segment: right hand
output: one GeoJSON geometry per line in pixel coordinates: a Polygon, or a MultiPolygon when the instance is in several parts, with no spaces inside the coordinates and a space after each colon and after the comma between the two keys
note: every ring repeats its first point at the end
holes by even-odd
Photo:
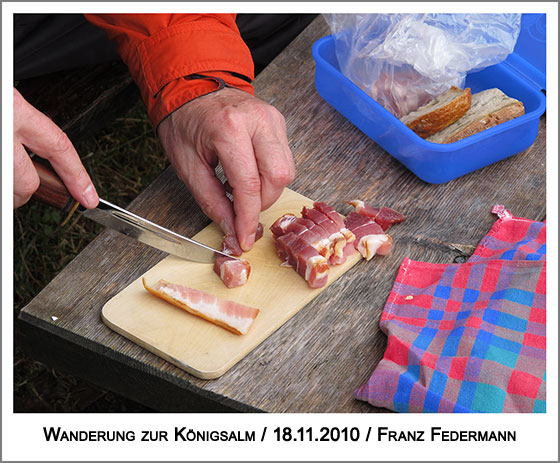
{"type": "Polygon", "coordinates": [[[14,173],[14,183],[13,198],[14,208],[20,207],[28,201],[39,186],[39,178],[31,160],[24,147],[49,161],[73,197],[87,208],[95,208],[100,200],[94,186],[75,149],[67,136],[52,120],[28,103],[14,87],[14,155],[13,159],[14,173]]]}
{"type": "Polygon", "coordinates": [[[260,212],[270,207],[280,196],[285,186],[293,181],[295,174],[294,160],[288,144],[285,120],[277,109],[263,101],[241,90],[230,88],[224,89],[202,96],[183,105],[161,122],[157,131],[163,146],[178,176],[187,186],[206,215],[221,226],[224,233],[235,232],[243,251],[249,251],[254,243],[260,212]],[[222,165],[227,181],[225,185],[217,178],[215,170],[218,164],[222,165]],[[226,192],[232,192],[233,205],[226,195],[226,192]]]}

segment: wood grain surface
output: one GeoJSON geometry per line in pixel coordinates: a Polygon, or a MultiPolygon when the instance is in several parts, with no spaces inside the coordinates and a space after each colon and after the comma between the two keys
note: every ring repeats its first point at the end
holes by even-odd
{"type": "MultiPolygon", "coordinates": [[[[62,367],[150,406],[166,411],[213,410],[220,407],[234,410],[280,412],[387,412],[355,399],[354,393],[369,377],[385,351],[386,338],[377,324],[403,257],[429,262],[448,263],[465,261],[497,218],[489,212],[494,204],[504,204],[514,215],[539,220],[546,218],[546,116],[541,118],[538,138],[528,150],[450,182],[434,186],[420,180],[323,101],[314,89],[314,64],[311,54],[312,43],[330,32],[320,16],[265,69],[253,83],[258,96],[281,110],[286,119],[290,144],[297,165],[297,176],[290,188],[307,197],[323,200],[342,212],[347,198],[360,198],[373,204],[384,204],[404,213],[408,220],[392,229],[393,253],[375,262],[359,262],[221,377],[210,381],[197,378],[112,331],[100,321],[103,305],[163,258],[165,254],[105,230],[21,312],[20,321],[28,339],[27,348],[40,360],[62,367]]],[[[193,236],[209,224],[192,197],[169,168],[129,206],[130,210],[187,236],[193,236]]]]}
{"type": "MultiPolygon", "coordinates": [[[[331,267],[327,286],[313,290],[293,269],[280,266],[281,262],[276,254],[273,238],[269,228],[276,219],[286,213],[300,215],[303,206],[312,207],[314,201],[286,188],[282,195],[273,206],[260,215],[264,228],[264,235],[244,257],[251,262],[251,272],[249,280],[244,286],[228,289],[213,270],[212,265],[188,261],[172,256],[168,256],[110,300],[102,309],[102,320],[112,329],[197,377],[204,379],[211,379],[219,377],[263,341],[361,259],[360,253],[356,252],[343,264],[331,267]],[[210,293],[222,299],[234,301],[261,310],[247,334],[237,335],[180,309],[148,293],[142,283],[143,277],[151,287],[161,279],[210,293]]],[[[220,249],[223,234],[217,225],[212,223],[192,238],[209,246],[220,249]]],[[[384,257],[378,256],[371,264],[384,257]]]]}

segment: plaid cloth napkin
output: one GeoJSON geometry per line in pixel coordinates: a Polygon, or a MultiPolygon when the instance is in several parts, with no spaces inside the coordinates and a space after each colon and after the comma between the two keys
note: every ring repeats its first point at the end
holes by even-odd
{"type": "Polygon", "coordinates": [[[545,304],[546,292],[546,224],[512,216],[503,206],[496,206],[491,210],[500,217],[468,261],[462,264],[431,264],[404,259],[380,320],[380,328],[388,337],[388,344],[383,358],[375,369],[367,383],[356,391],[356,397],[377,406],[400,412],[545,412],[546,320],[545,304]]]}

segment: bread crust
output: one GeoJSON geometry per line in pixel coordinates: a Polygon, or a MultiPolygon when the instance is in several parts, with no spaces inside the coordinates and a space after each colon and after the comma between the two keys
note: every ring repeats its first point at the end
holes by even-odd
{"type": "Polygon", "coordinates": [[[482,131],[513,119],[524,114],[524,107],[522,102],[518,101],[517,102],[486,115],[468,125],[468,126],[445,139],[442,143],[446,144],[455,142],[482,131]]]}
{"type": "Polygon", "coordinates": [[[446,103],[438,105],[438,101],[439,97],[424,106],[402,118],[401,119],[407,126],[421,137],[426,138],[450,125],[461,117],[466,114],[471,105],[471,99],[472,97],[470,87],[462,90],[454,86],[441,97],[451,93],[458,95],[446,103]],[[432,106],[436,108],[424,114],[421,114],[432,106]]]}

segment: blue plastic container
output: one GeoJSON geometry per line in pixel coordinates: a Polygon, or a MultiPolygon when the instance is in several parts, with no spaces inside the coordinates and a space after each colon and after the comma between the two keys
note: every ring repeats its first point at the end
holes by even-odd
{"type": "Polygon", "coordinates": [[[537,135],[540,117],[546,109],[546,99],[542,91],[546,86],[545,69],[545,15],[523,14],[522,19],[522,30],[513,54],[504,62],[467,75],[465,87],[470,87],[473,94],[489,88],[499,88],[507,95],[523,102],[525,109],[525,115],[450,144],[439,144],[425,141],[353,83],[340,72],[335,52],[334,40],[332,36],[323,37],[314,43],[312,52],[316,65],[315,82],[316,88],[321,97],[416,175],[428,183],[443,183],[518,153],[530,147],[537,135]]]}

